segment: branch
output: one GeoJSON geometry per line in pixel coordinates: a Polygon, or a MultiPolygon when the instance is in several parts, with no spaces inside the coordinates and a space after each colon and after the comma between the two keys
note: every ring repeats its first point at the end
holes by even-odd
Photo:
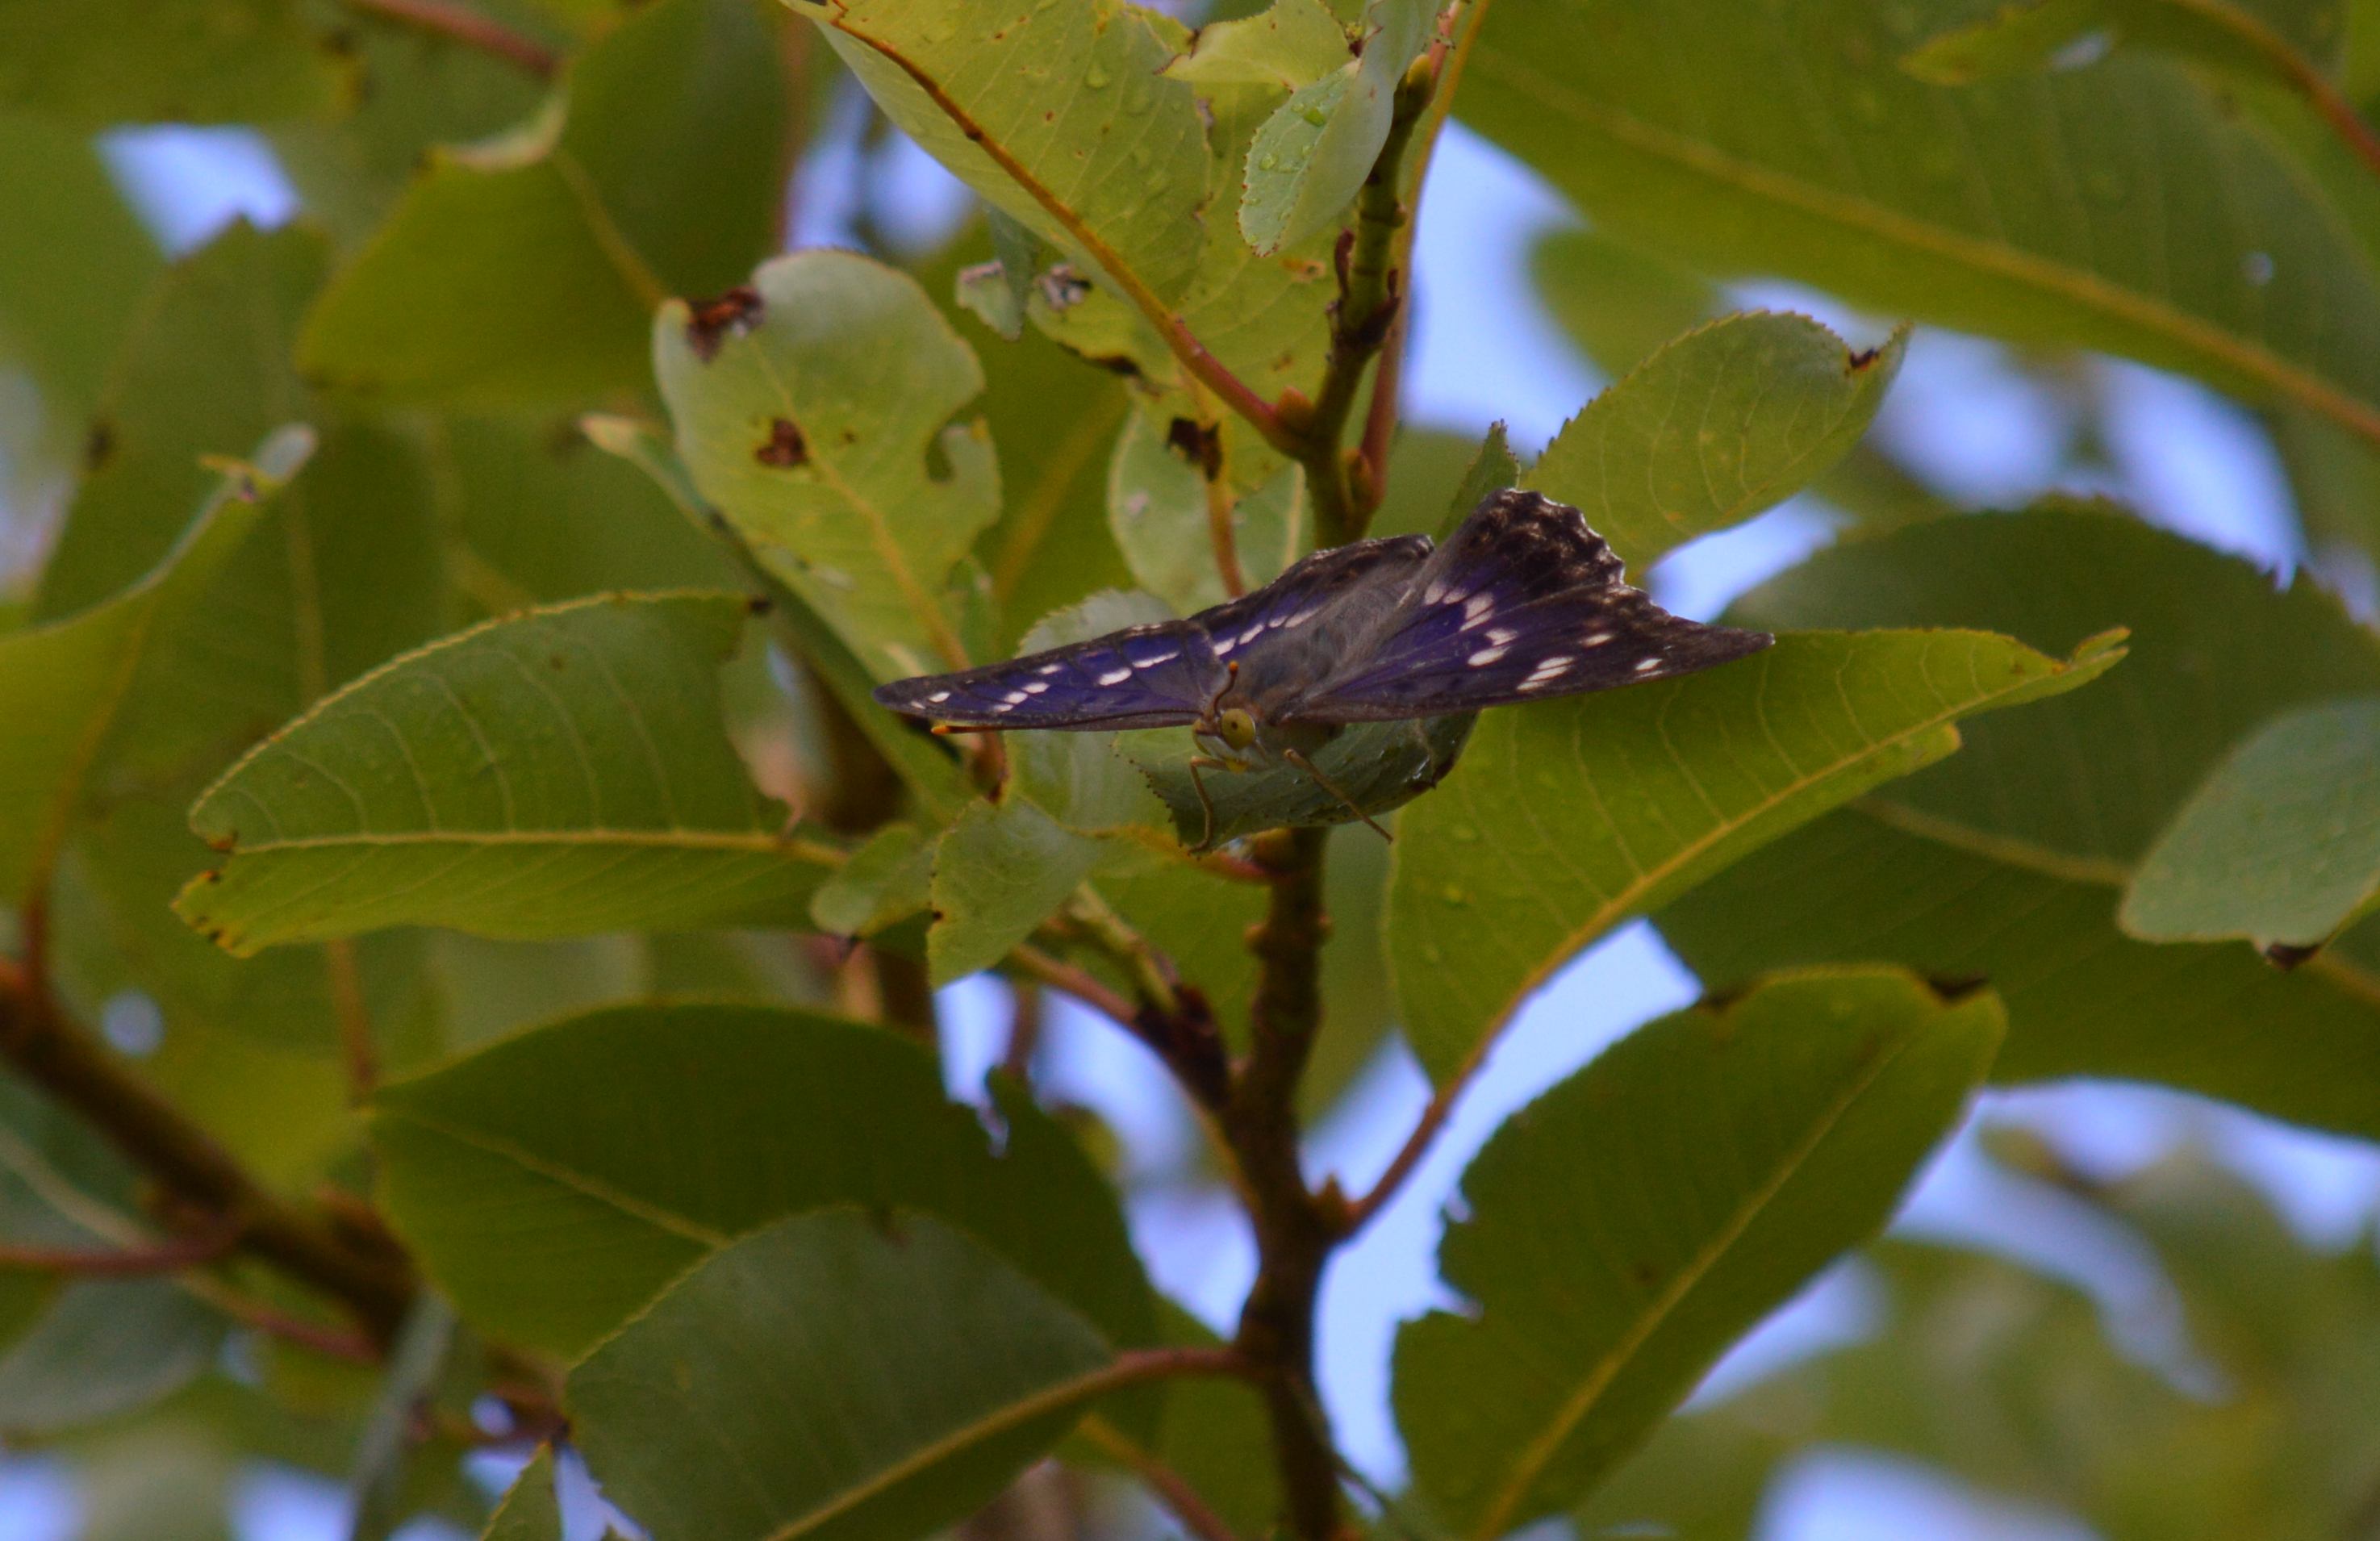
{"type": "Polygon", "coordinates": [[[1365,1227],[1389,1204],[1427,1155],[1447,1122],[1463,1084],[1460,1080],[1449,1083],[1435,1093],[1394,1158],[1369,1191],[1349,1204],[1345,1215],[1345,1226],[1350,1233],[1365,1227]]]}
{"type": "Polygon", "coordinates": [[[323,1217],[291,1207],[264,1189],[228,1151],[59,1010],[50,998],[40,969],[41,918],[37,909],[26,916],[27,965],[0,970],[0,1052],[24,1077],[86,1119],[129,1159],[194,1209],[216,1217],[236,1234],[236,1247],[337,1299],[379,1346],[391,1342],[413,1299],[415,1283],[402,1255],[362,1249],[323,1217]]]}
{"type": "MultiPolygon", "coordinates": [[[[1449,115],[1463,67],[1489,0],[1451,0],[1439,18],[1438,36],[1425,56],[1435,82],[1415,136],[1419,149],[1410,152],[1401,185],[1407,188],[1404,222],[1396,232],[1390,267],[1410,275],[1422,196],[1439,137],[1449,115]]],[[[1372,394],[1351,480],[1359,522],[1366,523],[1386,492],[1388,463],[1398,417],[1403,359],[1409,334],[1410,297],[1408,294],[1391,322],[1373,380],[1372,394]]]]}
{"type": "Polygon", "coordinates": [[[55,1273],[82,1277],[132,1277],[177,1272],[218,1260],[233,1250],[237,1241],[237,1229],[219,1216],[212,1222],[193,1232],[141,1246],[97,1249],[61,1248],[0,1244],[0,1269],[55,1273]]]}
{"type": "Polygon", "coordinates": [[[1329,1541],[1342,1528],[1336,1454],[1314,1417],[1314,1322],[1322,1267],[1345,1230],[1335,1188],[1318,1196],[1305,1186],[1300,1158],[1296,1095],[1320,1023],[1319,950],[1329,928],[1322,904],[1327,829],[1301,828],[1267,835],[1258,855],[1273,877],[1268,913],[1249,937],[1261,969],[1251,1006],[1252,1046],[1222,1115],[1224,1134],[1241,1170],[1256,1233],[1260,1271],[1244,1305],[1235,1343],[1246,1359],[1269,1372],[1266,1390],[1275,1456],[1282,1475],[1291,1529],[1302,1541],[1329,1541]]]}
{"type": "Polygon", "coordinates": [[[350,10],[465,45],[504,61],[540,79],[550,79],[560,71],[561,58],[540,42],[451,0],[343,0],[350,10]]]}

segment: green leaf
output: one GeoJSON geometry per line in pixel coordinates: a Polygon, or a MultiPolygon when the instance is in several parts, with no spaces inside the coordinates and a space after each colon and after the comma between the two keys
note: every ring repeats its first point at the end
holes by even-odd
{"type": "Polygon", "coordinates": [[[1994,1072],[2003,1082],[2091,1074],[2164,1082],[2322,1127],[2379,1134],[2380,1016],[2360,929],[2292,975],[2278,974],[2240,946],[2144,946],[2116,928],[2120,889],[2166,825],[2231,746],[2284,710],[2340,696],[2380,692],[2380,653],[2328,598],[2304,584],[2282,593],[2251,565],[2104,513],[2046,511],[1937,522],[1833,550],[1746,597],[1740,618],[1757,625],[1947,623],[2002,626],[2050,647],[2120,621],[2134,628],[2131,660],[2110,681],[2071,698],[1973,726],[1964,753],[1754,855],[1661,914],[1662,933],[1694,971],[1714,984],[1804,963],[1888,959],[1928,973],[1989,977],[2008,1007],[2011,1033],[1994,1072]]]}
{"type": "Polygon", "coordinates": [[[1864,432],[1899,366],[1908,335],[1905,326],[1879,349],[1855,354],[1825,327],[1802,316],[1753,312],[1730,316],[1686,334],[1656,352],[1571,419],[1524,479],[1524,485],[1582,509],[1589,525],[1640,570],[1687,540],[1734,525],[1792,495],[1840,459],[1864,432]]]}
{"type": "Polygon", "coordinates": [[[769,598],[771,623],[787,647],[823,684],[929,813],[947,817],[970,795],[954,757],[937,740],[877,708],[870,695],[877,679],[823,615],[765,564],[726,518],[706,504],[678,454],[659,428],[633,419],[593,415],[581,423],[590,442],[642,469],[687,520],[719,537],[744,576],[769,598]]]}
{"type": "Polygon", "coordinates": [[[1786,831],[1876,786],[1948,756],[1961,744],[1960,718],[2059,694],[2096,677],[2123,655],[2107,636],[2082,643],[2066,661],[1985,631],[1912,631],[1786,636],[1766,652],[1701,675],[1485,714],[1460,776],[1403,816],[1393,858],[1387,934],[1408,1037],[1424,1065],[1439,1084],[1464,1078],[1524,998],[1578,951],[1630,916],[1656,907],[1786,831]]]}
{"type": "Polygon", "coordinates": [[[1343,67],[1350,60],[1348,31],[1321,0],[1277,0],[1256,15],[1210,21],[1196,31],[1190,53],[1176,56],[1165,68],[1167,77],[1205,85],[1267,85],[1293,93],[1343,67]]]}
{"type": "Polygon", "coordinates": [[[999,474],[981,422],[953,425],[951,418],[983,390],[983,374],[973,354],[913,279],[853,253],[815,250],[764,264],[730,320],[717,322],[675,302],[663,308],[653,329],[655,369],[675,428],[679,452],[702,497],[722,511],[769,570],[827,620],[879,681],[964,662],[951,585],[977,534],[999,516],[999,474]]]}
{"type": "Polygon", "coordinates": [[[2118,916],[2126,933],[2152,941],[2241,939],[2290,952],[2320,946],[2380,899],[2380,702],[2368,698],[2308,708],[2275,718],[2225,758],[2187,802],[2135,870],[2118,916]]]}
{"type": "Polygon", "coordinates": [[[1160,78],[1172,54],[1145,12],[1113,3],[1040,6],[1021,16],[988,11],[961,0],[831,0],[799,6],[891,118],[990,203],[1067,254],[1082,272],[1170,304],[1187,290],[1202,248],[1199,214],[1209,195],[1206,136],[1187,84],[1160,78]]]}
{"type": "Polygon", "coordinates": [[[928,934],[929,974],[937,987],[994,965],[1060,908],[1112,850],[1101,837],[1076,833],[1024,796],[1013,796],[996,804],[980,800],[967,807],[935,848],[930,892],[935,921],[928,934]]]}
{"type": "Polygon", "coordinates": [[[662,0],[636,13],[575,60],[566,87],[540,119],[505,140],[439,152],[377,236],[324,293],[308,319],[298,355],[307,372],[349,392],[397,400],[565,403],[644,382],[647,315],[667,294],[710,294],[734,283],[773,244],[786,103],[771,34],[754,0],[662,0]]]}
{"type": "Polygon", "coordinates": [[[2336,67],[2347,41],[2347,11],[2340,0],[2026,0],[1930,38],[1902,59],[1902,67],[1921,79],[1949,86],[2056,67],[2078,49],[2102,52],[2119,41],[2173,52],[2248,80],[2273,83],[2301,92],[2336,67]]]}
{"type": "Polygon", "coordinates": [[[1619,242],[1599,230],[1559,229],[1541,235],[1530,251],[1530,271],[1535,288],[1563,330],[1602,373],[1616,381],[1683,334],[1711,323],[1723,307],[1715,285],[1675,263],[1619,242]]]}
{"type": "Polygon", "coordinates": [[[565,1541],[555,1486],[555,1465],[551,1447],[540,1447],[509,1488],[483,1532],[482,1541],[565,1541]]]}
{"type": "Polygon", "coordinates": [[[1490,9],[1463,75],[1461,115],[1553,180],[1602,228],[1720,272],[1764,271],[1822,285],[1871,308],[2024,340],[2101,348],[2198,375],[2228,390],[2292,400],[2371,437],[2380,430],[2380,287],[2356,239],[2268,140],[2205,83],[2169,60],[2122,54],[2094,68],[1957,89],[1925,85],[1895,67],[1929,26],[1926,10],[1846,0],[1752,17],[1725,0],[1615,9],[1575,0],[1524,0],[1490,9]]]}
{"type": "Polygon", "coordinates": [[[347,1541],[385,1541],[406,1517],[407,1474],[420,1436],[416,1426],[461,1353],[453,1308],[431,1292],[419,1295],[390,1350],[387,1366],[357,1444],[348,1486],[355,1510],[347,1541]]]}
{"type": "MultiPolygon", "coordinates": [[[[1211,522],[1209,481],[1192,457],[1201,431],[1193,419],[1166,417],[1143,410],[1128,417],[1109,467],[1108,517],[1110,531],[1139,587],[1164,600],[1176,613],[1186,614],[1221,603],[1229,597],[1221,582],[1211,522]]],[[[1268,584],[1311,546],[1303,468],[1284,464],[1259,486],[1243,491],[1224,474],[1215,494],[1230,500],[1233,549],[1247,588],[1268,584]]]]}
{"type": "Polygon", "coordinates": [[[894,822],[880,829],[836,872],[820,886],[812,899],[811,917],[820,929],[831,935],[865,939],[928,907],[935,846],[913,825],[894,822]]]}
{"type": "Polygon", "coordinates": [[[1260,127],[1248,149],[1238,226],[1252,248],[1264,256],[1338,226],[1378,161],[1390,131],[1396,93],[1403,75],[1428,38],[1436,9],[1427,0],[1369,0],[1355,34],[1362,39],[1362,54],[1308,84],[1302,82],[1260,127]]]}
{"type": "Polygon", "coordinates": [[[277,432],[258,449],[256,465],[218,468],[218,487],[181,539],[152,571],[121,594],[66,618],[0,636],[0,722],[42,724],[42,732],[16,732],[0,740],[0,807],[10,811],[0,826],[0,892],[16,900],[48,878],[88,773],[122,705],[152,636],[171,636],[260,518],[264,502],[298,471],[314,446],[311,435],[300,428],[277,432]]]}
{"type": "Polygon", "coordinates": [[[225,1328],[222,1317],[170,1279],[79,1280],[63,1289],[42,1317],[0,1357],[0,1429],[16,1438],[46,1435],[122,1415],[158,1401],[213,1365],[225,1328]]]}
{"type": "Polygon", "coordinates": [[[199,123],[249,122],[324,110],[350,86],[349,70],[332,39],[318,32],[302,0],[89,0],[76,5],[11,4],[0,18],[0,106],[24,108],[91,130],[128,121],[199,123]]]}
{"type": "MultiPolygon", "coordinates": [[[[104,370],[137,310],[138,301],[164,266],[156,244],[124,199],[89,137],[35,119],[0,115],[0,161],[10,172],[0,187],[0,357],[30,373],[42,395],[38,414],[47,448],[63,455],[83,447],[79,435],[103,382],[104,370]]],[[[0,444],[15,460],[38,446],[23,424],[0,424],[0,444]]],[[[23,483],[30,467],[11,466],[12,478],[23,483]]]]}
{"type": "Polygon", "coordinates": [[[1008,1138],[995,1158],[972,1110],[947,1102],[933,1054],[880,1028],[796,1011],[745,1006],[684,1004],[614,1008],[536,1029],[429,1074],[385,1086],[374,1101],[371,1127],[387,1211],[429,1273],[468,1319],[492,1336],[575,1355],[618,1326],[674,1277],[734,1238],[788,1215],[838,1204],[922,1208],[965,1227],[1123,1345],[1153,1341],[1152,1305],[1111,1194],[1067,1134],[1021,1096],[1002,1094],[997,1107],[1008,1138]]]}
{"type": "Polygon", "coordinates": [[[750,923],[801,924],[810,893],[835,858],[766,810],[718,720],[716,666],[738,643],[748,604],[736,595],[684,594],[591,599],[487,624],[408,654],[335,693],[237,763],[192,809],[192,829],[231,857],[221,870],[194,880],[176,902],[176,913],[233,953],[402,925],[439,925],[491,936],[533,939],[637,927],[663,929],[750,923]]]}
{"type": "Polygon", "coordinates": [[[1880,1231],[1924,1158],[1952,1127],[1989,1065],[2004,1020],[1990,995],[1947,999],[1903,973],[1874,969],[1779,979],[1726,1005],[1695,1007],[1639,1029],[1505,1125],[1474,1161],[1462,1183],[1470,1218],[1451,1223],[1441,1248],[1441,1273],[1473,1307],[1463,1316],[1438,1311],[1400,1331],[1394,1398],[1420,1491],[1459,1533],[1486,1541],[1580,1501],[1612,1463],[1644,1440],[1732,1341],[1790,1298],[1837,1254],[1880,1231]]]}
{"type": "Polygon", "coordinates": [[[320,237],[293,229],[267,233],[236,222],[205,246],[176,261],[152,288],[125,334],[89,428],[84,471],[57,544],[43,571],[36,614],[46,619],[79,611],[121,589],[156,564],[179,537],[188,513],[216,479],[200,462],[205,455],[244,455],[275,427],[308,416],[308,398],[289,362],[298,315],[322,278],[327,255],[320,237]]]}
{"type": "Polygon", "coordinates": [[[576,1436],[605,1493],[661,1538],[754,1541],[926,1535],[965,1517],[1065,1433],[1088,1401],[1113,1383],[1111,1349],[1093,1326],[963,1233],[924,1215],[898,1214],[874,1221],[853,1210],[833,1209],[783,1220],[710,1257],[571,1372],[566,1396],[576,1436]]]}

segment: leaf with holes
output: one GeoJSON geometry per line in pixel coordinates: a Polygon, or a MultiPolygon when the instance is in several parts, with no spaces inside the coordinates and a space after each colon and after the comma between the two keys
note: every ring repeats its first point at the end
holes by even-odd
{"type": "Polygon", "coordinates": [[[717,665],[738,643],[749,606],[737,595],[604,596],[487,624],[407,655],[340,690],[245,757],[191,810],[192,829],[230,856],[221,870],[194,880],[176,903],[185,920],[235,953],[402,925],[434,925],[512,939],[576,935],[629,927],[668,929],[741,924],[803,925],[811,892],[840,858],[766,808],[718,717],[717,665]]]}
{"type": "Polygon", "coordinates": [[[1400,1330],[1393,1391],[1418,1490],[1455,1535],[1488,1541],[1574,1505],[1677,1404],[1731,1341],[1792,1296],[1838,1254],[1879,1232],[1925,1156],[1953,1127],[1990,1064],[2005,1019],[1992,996],[1945,997],[1909,974],[1872,968],[1779,978],[1732,1001],[1682,1012],[1643,1027],[1508,1122],[1474,1160],[1462,1183],[1469,1218],[1451,1222],[1439,1251],[1445,1282],[1472,1304],[1464,1315],[1436,1312],[1400,1330]]]}
{"type": "Polygon", "coordinates": [[[1000,514],[999,471],[982,424],[950,421],[983,387],[976,357],[912,278],[849,252],[814,251],[775,260],[755,273],[752,285],[698,309],[674,302],[663,308],[654,326],[655,366],[685,465],[702,498],[722,511],[764,565],[826,619],[878,680],[948,666],[964,658],[953,583],[971,583],[970,545],[1000,514]]]}

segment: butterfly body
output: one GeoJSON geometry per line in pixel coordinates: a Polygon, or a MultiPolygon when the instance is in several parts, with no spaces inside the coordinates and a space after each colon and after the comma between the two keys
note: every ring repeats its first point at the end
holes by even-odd
{"type": "Polygon", "coordinates": [[[1189,725],[1211,768],[1243,769],[1286,761],[1318,777],[1310,757],[1348,724],[1449,716],[1495,705],[1576,694],[1696,672],[1757,651],[1774,640],[1766,634],[1703,625],[1670,614],[1624,581],[1621,562],[1575,509],[1526,491],[1502,490],[1483,499],[1442,547],[1420,534],[1364,540],[1310,554],[1263,588],[1184,619],[1146,625],[987,667],[894,682],[876,690],[878,701],[905,714],[967,728],[1091,731],[1189,725]]]}

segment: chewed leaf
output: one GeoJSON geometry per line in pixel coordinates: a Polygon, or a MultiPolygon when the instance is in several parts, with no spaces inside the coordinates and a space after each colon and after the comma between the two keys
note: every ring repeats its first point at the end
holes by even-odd
{"type": "Polygon", "coordinates": [[[980,424],[952,421],[984,388],[978,359],[912,278],[850,252],[808,251],[764,263],[750,285],[698,307],[675,300],[662,307],[654,327],[656,368],[685,464],[702,497],[723,513],[761,563],[828,621],[880,681],[965,661],[960,615],[948,588],[978,534],[999,516],[1001,482],[990,443],[980,424]]]}

